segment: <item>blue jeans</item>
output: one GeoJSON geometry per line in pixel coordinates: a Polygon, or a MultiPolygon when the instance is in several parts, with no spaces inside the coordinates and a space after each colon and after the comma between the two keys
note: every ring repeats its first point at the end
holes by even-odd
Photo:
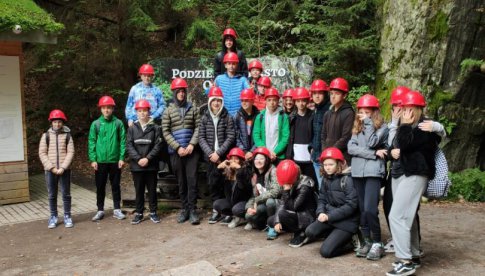
{"type": "Polygon", "coordinates": [[[318,162],[313,162],[313,165],[318,182],[318,191],[320,191],[322,181],[322,177],[320,173],[321,164],[318,162]]]}
{"type": "Polygon", "coordinates": [[[60,182],[62,196],[63,200],[64,212],[65,215],[71,215],[71,201],[70,186],[71,170],[65,170],[62,175],[57,175],[49,171],[45,171],[45,176],[48,193],[48,197],[50,209],[51,216],[58,216],[57,207],[57,203],[58,185],[60,182]]]}

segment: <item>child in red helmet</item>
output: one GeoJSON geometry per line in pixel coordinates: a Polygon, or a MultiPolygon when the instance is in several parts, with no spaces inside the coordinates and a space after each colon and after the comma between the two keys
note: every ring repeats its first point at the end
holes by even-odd
{"type": "Polygon", "coordinates": [[[282,101],[283,99],[282,105],[284,112],[289,116],[295,109],[295,102],[293,98],[294,91],[295,90],[290,88],[285,90],[282,95],[282,101]]]}
{"type": "Polygon", "coordinates": [[[259,110],[254,106],[255,94],[253,89],[242,89],[240,96],[241,104],[241,108],[237,111],[234,117],[234,124],[236,132],[236,145],[246,153],[246,160],[250,160],[252,156],[252,152],[255,148],[254,143],[252,136],[255,118],[259,114],[259,110]]]}
{"type": "Polygon", "coordinates": [[[364,257],[370,260],[379,260],[384,254],[384,246],[381,239],[381,234],[380,223],[378,215],[378,207],[380,196],[381,183],[382,183],[386,173],[385,163],[386,164],[387,151],[386,147],[387,143],[388,129],[380,112],[378,99],[374,95],[367,94],[360,97],[357,103],[358,112],[354,122],[351,139],[348,143],[348,152],[352,157],[352,164],[351,169],[353,182],[356,189],[359,200],[360,218],[360,229],[364,238],[364,243],[356,252],[357,257],[364,257]]]}
{"type": "Polygon", "coordinates": [[[113,115],[115,105],[115,101],[109,96],[102,96],[98,102],[98,106],[102,115],[91,123],[88,140],[88,154],[91,165],[95,172],[95,178],[97,198],[97,206],[98,210],[92,220],[96,222],[104,218],[104,203],[106,192],[106,185],[109,178],[111,184],[114,209],[113,213],[113,217],[121,220],[126,218],[121,209],[121,191],[120,186],[121,174],[121,170],[124,164],[126,145],[125,128],[122,122],[117,117],[113,115]]]}
{"type": "Polygon", "coordinates": [[[157,185],[157,176],[161,138],[161,130],[159,126],[154,123],[150,116],[150,103],[146,100],[138,100],[135,105],[138,120],[134,122],[134,124],[128,128],[127,135],[127,143],[126,147],[130,160],[130,168],[132,173],[136,195],[136,206],[134,218],[131,223],[135,225],[143,221],[143,215],[145,199],[145,188],[148,192],[149,202],[149,217],[152,222],[159,223],[160,219],[157,213],[157,206],[158,206],[156,189],[157,185]]]}
{"type": "Polygon", "coordinates": [[[305,234],[307,238],[305,242],[309,242],[323,237],[325,239],[320,249],[320,254],[325,258],[330,258],[338,256],[352,250],[352,236],[357,233],[359,222],[358,201],[356,191],[353,184],[352,179],[348,174],[346,162],[342,153],[338,148],[332,147],[324,150],[320,157],[323,178],[323,182],[320,188],[316,213],[318,219],[306,228],[305,234]]]}
{"type": "Polygon", "coordinates": [[[224,30],[222,37],[222,50],[215,56],[214,63],[214,78],[225,73],[226,69],[223,65],[223,61],[224,57],[227,53],[236,53],[239,60],[237,64],[236,70],[236,74],[241,76],[248,77],[248,67],[246,59],[243,51],[238,49],[237,42],[237,34],[235,30],[231,28],[228,28],[224,30]]]}
{"type": "Polygon", "coordinates": [[[300,247],[303,243],[305,239],[305,229],[315,220],[316,200],[314,191],[315,183],[311,178],[302,174],[299,166],[293,160],[284,160],[276,167],[276,173],[279,185],[283,187],[282,194],[276,214],[268,218],[268,224],[269,228],[267,236],[269,240],[276,238],[277,234],[283,231],[293,233],[293,237],[289,243],[289,247],[300,247]]]}
{"type": "Polygon", "coordinates": [[[248,79],[250,86],[250,88],[255,90],[257,91],[258,84],[258,80],[260,79],[262,71],[263,71],[263,66],[261,62],[259,60],[255,59],[249,63],[248,69],[250,74],[248,79]]]}
{"type": "Polygon", "coordinates": [[[39,145],[39,157],[44,167],[49,201],[50,213],[50,217],[48,221],[48,228],[51,229],[57,226],[58,219],[57,204],[58,185],[60,182],[63,201],[64,211],[64,224],[66,228],[72,228],[73,224],[71,216],[71,205],[70,182],[71,172],[70,168],[74,154],[74,144],[70,133],[70,129],[65,125],[67,118],[61,110],[56,109],[51,111],[48,119],[52,126],[42,136],[39,145]]]}

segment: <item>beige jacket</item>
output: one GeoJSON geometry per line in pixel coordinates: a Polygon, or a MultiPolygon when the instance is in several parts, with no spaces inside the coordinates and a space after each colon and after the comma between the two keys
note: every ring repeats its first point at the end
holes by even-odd
{"type": "Polygon", "coordinates": [[[62,126],[64,127],[57,132],[50,128],[47,132],[49,136],[49,145],[47,148],[46,139],[46,132],[42,135],[39,145],[39,157],[46,171],[50,171],[54,168],[62,168],[65,170],[69,169],[73,159],[74,153],[74,145],[72,136],[69,140],[69,143],[66,148],[66,137],[70,130],[67,126],[62,126]]]}

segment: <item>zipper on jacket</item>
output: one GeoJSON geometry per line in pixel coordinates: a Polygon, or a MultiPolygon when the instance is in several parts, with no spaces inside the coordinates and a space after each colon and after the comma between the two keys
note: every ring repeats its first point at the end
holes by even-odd
{"type": "Polygon", "coordinates": [[[59,147],[58,136],[59,136],[57,132],[56,133],[56,157],[57,169],[61,168],[60,167],[59,160],[59,147]]]}

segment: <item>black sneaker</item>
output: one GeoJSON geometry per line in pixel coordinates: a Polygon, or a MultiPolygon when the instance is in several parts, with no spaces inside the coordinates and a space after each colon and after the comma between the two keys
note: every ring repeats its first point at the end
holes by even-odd
{"type": "Polygon", "coordinates": [[[220,222],[220,224],[224,225],[228,225],[232,220],[232,216],[225,216],[220,222]]]}
{"type": "Polygon", "coordinates": [[[188,209],[182,209],[179,214],[177,218],[177,222],[179,223],[183,223],[188,220],[189,220],[189,217],[190,213],[188,209]]]}
{"type": "Polygon", "coordinates": [[[406,263],[402,261],[398,261],[395,267],[390,271],[386,273],[387,276],[404,275],[411,275],[415,273],[416,271],[414,264],[411,262],[406,263]]]}
{"type": "Polygon", "coordinates": [[[200,221],[199,216],[194,208],[192,211],[191,209],[189,216],[190,222],[192,225],[196,225],[200,224],[200,221]]]}
{"type": "MultiPolygon", "coordinates": [[[[421,266],[421,261],[419,257],[412,257],[412,264],[413,264],[415,268],[420,268],[421,266]]],[[[400,262],[401,261],[397,261],[392,264],[394,268],[395,267],[398,266],[400,262]]]]}
{"type": "Polygon", "coordinates": [[[135,215],[132,221],[131,220],[131,224],[135,225],[138,224],[143,221],[143,214],[141,214],[135,213],[135,215]]]}
{"type": "Polygon", "coordinates": [[[306,237],[304,233],[296,234],[296,232],[291,240],[290,239],[289,246],[293,248],[297,248],[300,247],[308,242],[308,238],[306,237]]]}
{"type": "Polygon", "coordinates": [[[149,216],[150,216],[150,220],[155,223],[160,223],[160,219],[156,212],[151,212],[149,216]]]}
{"type": "Polygon", "coordinates": [[[211,216],[208,221],[209,224],[214,224],[216,223],[222,219],[222,215],[217,212],[218,211],[213,211],[212,215],[211,216]]]}
{"type": "Polygon", "coordinates": [[[356,254],[357,257],[367,257],[367,255],[370,250],[372,246],[372,243],[370,241],[366,240],[362,245],[361,243],[361,247],[357,249],[356,254]]]}

